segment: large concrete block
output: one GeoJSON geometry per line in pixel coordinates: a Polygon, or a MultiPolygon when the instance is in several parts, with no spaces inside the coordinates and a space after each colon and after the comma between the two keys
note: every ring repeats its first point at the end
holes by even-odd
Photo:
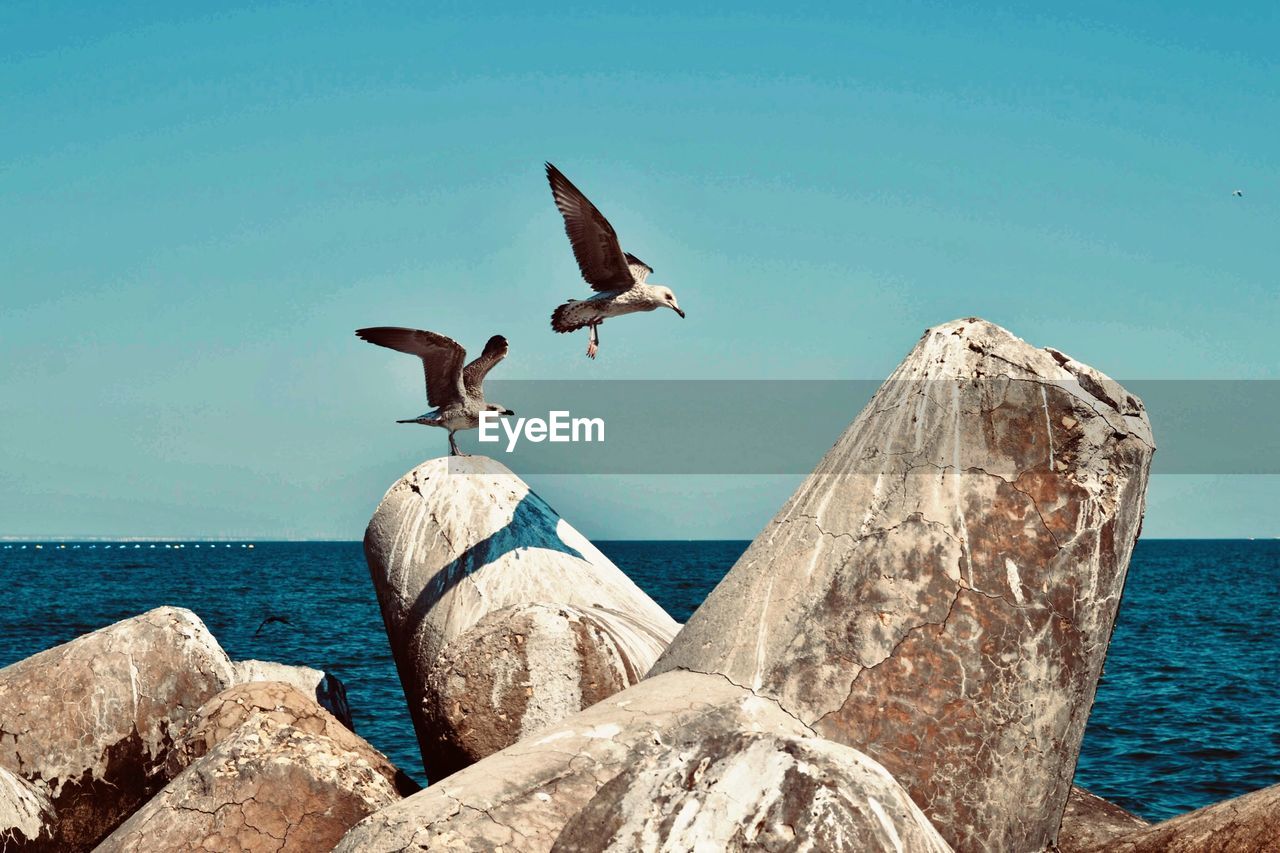
{"type": "MultiPolygon", "coordinates": [[[[608,633],[629,669],[640,674],[648,669],[680,626],[589,542],[501,463],[478,456],[442,458],[423,463],[393,485],[374,513],[365,535],[365,552],[429,777],[435,780],[457,769],[465,754],[435,749],[437,742],[456,738],[433,728],[448,720],[424,713],[430,673],[446,646],[489,614],[507,607],[541,604],[591,610],[593,617],[608,633]]],[[[560,697],[567,708],[573,697],[560,697]]]]}
{"type": "Polygon", "coordinates": [[[1083,732],[1108,644],[1132,548],[1140,529],[1153,442],[1143,405],[1114,381],[1054,350],[1038,349],[986,321],[969,319],[931,328],[690,620],[655,666],[654,674],[679,669],[717,673],[776,700],[824,736],[862,750],[890,770],[956,850],[1038,850],[1052,842],[1069,792],[1083,732]]]}
{"type": "Polygon", "coordinates": [[[0,765],[42,790],[56,815],[52,849],[70,851],[89,850],[170,779],[166,766],[174,736],[196,708],[232,683],[231,661],[198,617],[184,609],[164,607],[120,622],[45,651],[0,670],[0,765]]]}

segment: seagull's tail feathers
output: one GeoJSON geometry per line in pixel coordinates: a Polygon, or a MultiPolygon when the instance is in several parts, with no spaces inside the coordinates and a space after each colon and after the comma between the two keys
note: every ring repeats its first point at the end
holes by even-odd
{"type": "Polygon", "coordinates": [[[591,320],[590,312],[584,304],[578,300],[570,300],[555,309],[551,316],[551,328],[558,333],[568,333],[585,327],[590,324],[591,320]]]}
{"type": "Polygon", "coordinates": [[[441,425],[441,418],[439,410],[432,410],[416,417],[416,418],[397,420],[396,423],[403,424],[417,424],[437,426],[441,425]]]}

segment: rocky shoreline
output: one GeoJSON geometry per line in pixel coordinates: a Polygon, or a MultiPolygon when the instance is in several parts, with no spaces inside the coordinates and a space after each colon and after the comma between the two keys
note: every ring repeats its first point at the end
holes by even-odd
{"type": "Polygon", "coordinates": [[[930,329],[686,625],[680,626],[512,472],[486,457],[428,460],[392,485],[368,524],[365,553],[431,786],[422,790],[352,730],[343,685],[319,670],[258,661],[232,662],[195,613],[165,607],[119,622],[0,670],[0,851],[624,851],[639,850],[1113,851],[1280,850],[1280,785],[1152,826],[1071,783],[1141,519],[1154,442],[1142,403],[1105,375],[1052,349],[1038,349],[984,320],[964,319],[930,329]]]}

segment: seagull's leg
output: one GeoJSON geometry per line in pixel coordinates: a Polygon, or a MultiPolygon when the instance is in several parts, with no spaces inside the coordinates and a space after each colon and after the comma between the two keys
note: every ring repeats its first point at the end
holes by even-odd
{"type": "Polygon", "coordinates": [[[589,343],[586,355],[593,360],[596,356],[599,342],[598,327],[599,323],[594,323],[589,326],[590,333],[589,336],[589,343]]]}
{"type": "Polygon", "coordinates": [[[455,431],[450,429],[449,434],[450,455],[457,456],[463,455],[459,450],[456,444],[455,437],[455,431]]]}

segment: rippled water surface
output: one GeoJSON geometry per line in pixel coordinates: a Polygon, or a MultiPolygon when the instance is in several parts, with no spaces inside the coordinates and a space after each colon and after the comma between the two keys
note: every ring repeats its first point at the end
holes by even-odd
{"type": "MultiPolygon", "coordinates": [[[[1142,541],[1134,557],[1115,635],[1086,735],[1076,781],[1150,819],[1159,819],[1280,781],[1280,630],[1280,541],[1142,541]]],[[[113,545],[45,542],[42,550],[6,544],[0,552],[0,571],[8,596],[0,615],[0,666],[162,603],[183,606],[198,612],[234,659],[254,657],[326,668],[345,681],[359,732],[422,782],[420,759],[359,543],[258,543],[251,549],[217,543],[113,545]],[[289,621],[262,624],[268,616],[283,616],[289,621]]],[[[598,545],[679,621],[684,621],[746,547],[746,542],[605,542],[598,545]]]]}

